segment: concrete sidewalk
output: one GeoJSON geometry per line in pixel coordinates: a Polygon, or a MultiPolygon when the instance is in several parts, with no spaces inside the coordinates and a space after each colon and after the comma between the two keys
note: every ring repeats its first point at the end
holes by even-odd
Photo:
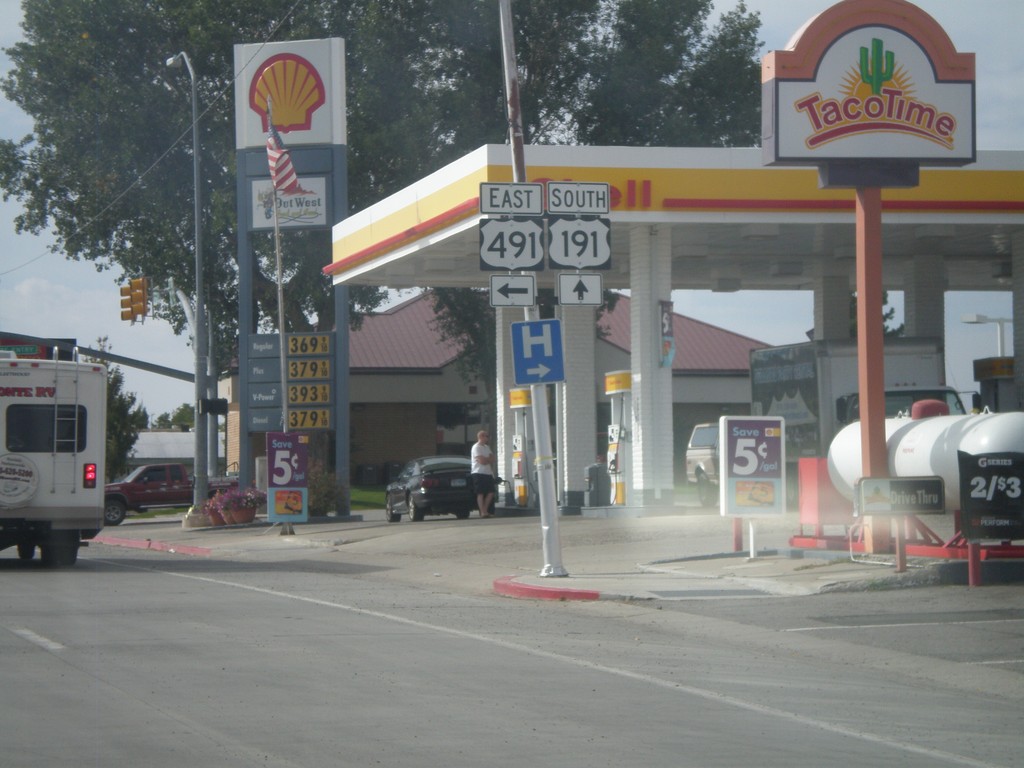
{"type": "MultiPolygon", "coordinates": [[[[911,559],[905,572],[896,573],[894,556],[851,555],[847,552],[789,549],[792,521],[780,521],[758,533],[758,541],[766,544],[755,553],[721,551],[722,545],[731,543],[731,523],[714,515],[693,513],[631,521],[563,519],[562,552],[569,576],[542,576],[522,563],[533,560],[540,549],[537,518],[385,523],[372,512],[353,522],[327,518],[294,527],[295,535],[281,536],[281,528],[259,521],[250,525],[200,529],[181,528],[180,518],[163,518],[156,521],[127,521],[116,528],[105,528],[95,540],[94,552],[103,546],[131,547],[195,557],[256,558],[269,555],[278,559],[312,549],[364,558],[384,558],[390,567],[399,567],[404,556],[423,569],[425,560],[452,574],[453,583],[482,582],[474,585],[508,597],[556,600],[659,600],[714,599],[809,595],[831,592],[967,583],[967,562],[911,559]],[[711,554],[690,553],[715,547],[711,554]]],[[[1024,581],[1024,561],[983,562],[986,583],[1024,581]]]]}

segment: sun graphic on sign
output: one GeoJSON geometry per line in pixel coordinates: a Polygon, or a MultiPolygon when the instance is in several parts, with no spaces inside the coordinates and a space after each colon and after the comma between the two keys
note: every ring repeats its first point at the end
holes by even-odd
{"type": "MultiPolygon", "coordinates": [[[[865,82],[858,67],[851,67],[842,81],[841,92],[845,98],[854,97],[862,102],[872,96],[873,91],[871,85],[865,82]]],[[[904,97],[912,97],[915,91],[913,83],[905,67],[898,65],[890,79],[886,82],[885,87],[899,90],[904,97]]]]}

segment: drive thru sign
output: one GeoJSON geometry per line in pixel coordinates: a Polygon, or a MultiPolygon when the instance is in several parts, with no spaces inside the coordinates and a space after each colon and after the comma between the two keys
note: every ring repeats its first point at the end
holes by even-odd
{"type": "Polygon", "coordinates": [[[521,386],[565,381],[561,328],[560,320],[555,319],[511,323],[513,361],[515,384],[521,386]]]}

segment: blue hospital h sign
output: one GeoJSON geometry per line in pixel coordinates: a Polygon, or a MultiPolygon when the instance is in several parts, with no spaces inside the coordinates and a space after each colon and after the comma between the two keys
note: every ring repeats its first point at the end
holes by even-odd
{"type": "Polygon", "coordinates": [[[560,321],[555,319],[511,323],[514,378],[516,385],[543,384],[564,381],[563,347],[560,321]]]}

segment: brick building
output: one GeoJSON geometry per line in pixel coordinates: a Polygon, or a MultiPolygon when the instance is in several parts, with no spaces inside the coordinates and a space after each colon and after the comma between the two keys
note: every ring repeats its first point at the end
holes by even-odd
{"type": "MultiPolygon", "coordinates": [[[[396,465],[418,456],[445,453],[467,454],[481,425],[493,425],[494,397],[482,381],[465,382],[456,369],[457,348],[441,339],[427,294],[420,294],[385,311],[365,318],[360,330],[350,332],[350,404],[352,483],[373,484],[386,481],[396,465]]],[[[682,315],[673,314],[673,333],[677,347],[673,365],[673,430],[680,463],[691,427],[696,423],[716,420],[720,415],[750,412],[749,351],[767,344],[682,315]]],[[[630,297],[621,296],[614,309],[601,315],[594,330],[599,339],[595,356],[596,401],[598,432],[594,436],[595,456],[603,452],[609,420],[609,398],[604,395],[603,378],[606,372],[630,369],[630,297]]],[[[227,465],[237,460],[237,405],[228,420],[227,465]]],[[[227,398],[235,404],[235,378],[227,398]]]]}

